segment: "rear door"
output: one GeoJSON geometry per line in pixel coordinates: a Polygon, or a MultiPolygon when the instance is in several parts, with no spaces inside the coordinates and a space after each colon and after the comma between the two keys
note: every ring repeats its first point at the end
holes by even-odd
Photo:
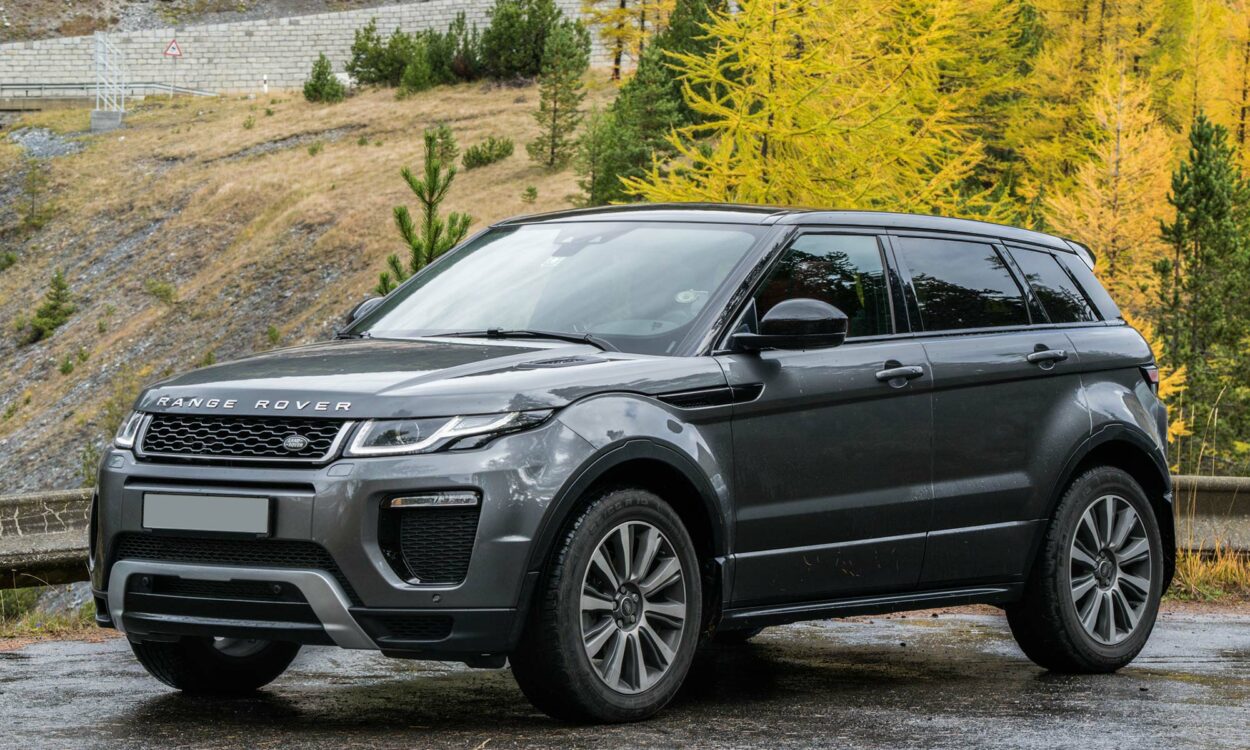
{"type": "Polygon", "coordinates": [[[1051,324],[1036,295],[1016,267],[1007,249],[992,239],[899,233],[892,238],[902,271],[908,278],[908,304],[932,369],[934,384],[933,512],[921,585],[936,588],[1018,577],[1025,568],[1060,466],[1081,434],[1088,434],[1088,418],[1075,350],[1062,327],[1051,324]]]}
{"type": "Polygon", "coordinates": [[[931,381],[922,343],[896,336],[893,284],[886,268],[884,239],[873,234],[812,231],[801,234],[781,256],[753,298],[758,316],[786,298],[815,298],[831,303],[849,316],[849,337],[840,347],[804,351],[782,350],[717,355],[731,386],[760,393],[756,399],[735,405],[733,420],[736,520],[734,603],[739,606],[838,598],[914,588],[921,569],[930,503],[929,467],[932,436],[931,381]],[[883,377],[881,372],[904,367],[912,368],[909,377],[883,377]]]}

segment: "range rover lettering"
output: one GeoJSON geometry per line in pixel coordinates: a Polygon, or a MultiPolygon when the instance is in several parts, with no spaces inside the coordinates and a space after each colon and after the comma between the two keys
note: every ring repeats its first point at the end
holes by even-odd
{"type": "Polygon", "coordinates": [[[504,221],[468,239],[384,298],[361,302],[336,340],[261,354],[176,376],[145,389],[103,459],[92,517],[92,580],[99,624],[122,631],[151,675],[184,692],[252,691],[280,676],[302,646],[323,645],[510,669],[532,703],[557,718],[582,721],[635,721],[659,711],[678,691],[702,642],[743,642],[767,626],[805,620],[973,603],[1001,606],[1025,655],[1047,670],[1108,673],[1132,661],[1148,638],[1174,566],[1171,490],[1165,452],[1166,417],[1151,351],[1095,278],[1092,254],[1075,243],[1041,233],[973,221],[882,213],[815,211],[712,205],[658,205],[566,212],[504,221]]]}

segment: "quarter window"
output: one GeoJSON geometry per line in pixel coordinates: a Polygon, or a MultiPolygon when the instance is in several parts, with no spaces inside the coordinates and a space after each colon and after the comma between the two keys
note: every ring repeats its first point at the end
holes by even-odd
{"type": "Polygon", "coordinates": [[[1069,323],[1097,321],[1097,316],[1083,294],[1055,257],[1046,252],[1012,248],[1012,254],[1032,289],[1052,323],[1069,323]]]}
{"type": "Polygon", "coordinates": [[[899,237],[902,262],[909,270],[924,329],[930,331],[1025,325],[1030,322],[1022,292],[1003,259],[992,245],[963,241],[899,237]]]}
{"type": "Polygon", "coordinates": [[[757,313],[761,316],[778,303],[795,298],[809,298],[823,301],[836,307],[849,317],[848,337],[858,337],[888,334],[892,332],[890,305],[880,247],[876,237],[859,235],[806,234],[795,240],[772,270],[756,298],[757,313]]]}

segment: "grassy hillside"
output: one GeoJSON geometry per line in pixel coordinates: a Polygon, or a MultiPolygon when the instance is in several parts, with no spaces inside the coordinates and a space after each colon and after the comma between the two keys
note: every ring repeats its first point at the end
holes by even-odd
{"type": "Polygon", "coordinates": [[[401,165],[419,166],[422,130],[438,122],[448,123],[463,148],[493,134],[516,138],[516,154],[500,163],[459,174],[445,207],[473,214],[475,229],[510,215],[567,207],[577,184],[572,172],[550,174],[528,160],[522,144],[535,136],[536,89],[465,86],[439,88],[399,103],[389,91],[365,93],[337,106],[309,105],[296,95],[250,100],[245,98],[148,100],[129,115],[125,130],[102,136],[86,136],[87,111],[33,114],[0,132],[0,251],[16,251],[18,262],[0,275],[0,493],[80,486],[89,449],[129,406],[140,383],[207,362],[329,337],[353,303],[368,295],[387,254],[401,250],[391,218],[391,207],[413,199],[398,173],[401,165]],[[52,210],[47,225],[35,231],[20,225],[28,195],[25,160],[10,134],[31,127],[47,128],[79,142],[81,152],[40,161],[49,174],[43,196],[52,210]],[[65,271],[78,311],[49,340],[22,346],[16,326],[38,306],[56,268],[65,271]],[[520,196],[528,185],[537,187],[538,201],[527,205],[520,196]]]}

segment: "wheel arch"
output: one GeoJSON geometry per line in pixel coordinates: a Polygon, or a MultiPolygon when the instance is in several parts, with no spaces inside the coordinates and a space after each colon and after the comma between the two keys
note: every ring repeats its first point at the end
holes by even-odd
{"type": "Polygon", "coordinates": [[[1141,486],[1152,506],[1160,529],[1164,553],[1164,591],[1169,586],[1174,573],[1176,545],[1171,474],[1162,451],[1152,438],[1135,426],[1114,422],[1103,427],[1083,443],[1068,460],[1051,494],[1047,517],[1051,519],[1063,495],[1074,479],[1087,470],[1099,466],[1112,466],[1126,472],[1141,486]]]}
{"type": "Polygon", "coordinates": [[[711,481],[694,462],[679,451],[649,439],[631,439],[596,452],[562,487],[549,507],[532,544],[528,571],[538,571],[545,565],[562,530],[578,508],[584,504],[593,490],[612,484],[636,486],[653,491],[672,505],[687,526],[702,558],[722,558],[726,553],[726,531],[724,515],[719,506],[711,481]]]}
{"type": "MultiPolygon", "coordinates": [[[[670,504],[682,519],[695,544],[705,583],[705,623],[717,618],[729,577],[725,571],[728,531],[725,514],[721,509],[712,482],[695,462],[676,449],[647,438],[636,438],[606,447],[590,457],[559,491],[546,512],[532,543],[527,570],[531,578],[539,575],[548,563],[563,530],[598,489],[613,485],[626,485],[650,490],[670,504]]],[[[521,610],[528,610],[531,601],[520,601],[521,610]]]]}

